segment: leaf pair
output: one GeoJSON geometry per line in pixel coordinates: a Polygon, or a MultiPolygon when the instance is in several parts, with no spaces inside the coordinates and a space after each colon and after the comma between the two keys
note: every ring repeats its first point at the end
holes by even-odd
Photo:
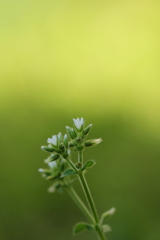
{"type": "Polygon", "coordinates": [[[94,231],[95,230],[94,226],[88,223],[84,222],[80,222],[76,224],[73,228],[73,234],[75,235],[86,230],[94,231]]]}
{"type": "MultiPolygon", "coordinates": [[[[95,231],[95,226],[88,223],[82,222],[80,222],[76,224],[73,229],[73,234],[75,235],[82,232],[86,230],[95,231]]],[[[105,224],[106,225],[102,225],[102,228],[103,232],[107,232],[111,231],[111,227],[109,225],[105,224]]]]}
{"type": "Polygon", "coordinates": [[[91,168],[92,167],[97,163],[93,160],[88,160],[82,168],[81,171],[83,171],[87,168],[91,168]]]}
{"type": "MultiPolygon", "coordinates": [[[[96,162],[93,160],[88,160],[85,164],[81,169],[80,171],[84,171],[86,168],[90,168],[95,165],[96,162]]],[[[64,177],[75,174],[77,174],[77,172],[76,172],[72,169],[68,169],[66,170],[62,173],[61,178],[64,177]]]]}

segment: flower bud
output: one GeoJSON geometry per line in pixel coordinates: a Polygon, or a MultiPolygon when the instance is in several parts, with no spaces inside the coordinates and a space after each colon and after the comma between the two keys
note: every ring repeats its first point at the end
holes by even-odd
{"type": "Polygon", "coordinates": [[[64,150],[64,144],[62,142],[59,146],[59,148],[60,150],[64,150]]]}
{"type": "Polygon", "coordinates": [[[64,136],[64,144],[67,149],[68,147],[68,137],[66,133],[64,136]]]}
{"type": "Polygon", "coordinates": [[[77,134],[74,129],[71,128],[67,126],[66,129],[71,139],[75,139],[77,136],[77,134]]]}
{"type": "Polygon", "coordinates": [[[54,154],[52,155],[47,159],[44,160],[45,163],[48,163],[59,159],[60,157],[60,155],[58,154],[54,154]]]}
{"type": "Polygon", "coordinates": [[[75,145],[73,142],[69,142],[69,147],[74,147],[75,145]]]}
{"type": "Polygon", "coordinates": [[[55,174],[49,176],[45,179],[48,180],[53,180],[58,178],[60,176],[58,175],[53,175],[55,174]]]}
{"type": "Polygon", "coordinates": [[[43,169],[41,168],[37,170],[41,173],[47,174],[45,175],[50,175],[52,171],[51,169],[43,169]]]}
{"type": "Polygon", "coordinates": [[[59,143],[61,143],[63,141],[63,137],[61,132],[59,132],[57,136],[58,142],[59,143]]]}
{"type": "Polygon", "coordinates": [[[84,135],[87,135],[90,131],[92,127],[92,124],[91,124],[85,128],[83,132],[84,135]]]}
{"type": "Polygon", "coordinates": [[[41,149],[48,152],[53,152],[54,150],[54,148],[46,146],[41,146],[41,149]]]}
{"type": "Polygon", "coordinates": [[[100,137],[99,139],[95,139],[89,140],[84,143],[84,146],[87,147],[93,146],[98,144],[103,141],[102,140],[100,137]]]}

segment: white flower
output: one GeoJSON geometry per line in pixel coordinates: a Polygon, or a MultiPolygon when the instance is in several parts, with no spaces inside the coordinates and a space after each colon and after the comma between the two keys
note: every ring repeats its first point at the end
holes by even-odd
{"type": "Polygon", "coordinates": [[[80,131],[83,129],[84,121],[84,119],[82,118],[76,118],[78,119],[73,119],[74,124],[77,130],[80,131]]]}
{"type": "Polygon", "coordinates": [[[50,162],[48,163],[49,167],[53,169],[55,167],[57,167],[57,162],[55,161],[50,162]]]}
{"type": "Polygon", "coordinates": [[[53,135],[52,138],[48,138],[47,142],[54,145],[55,146],[57,146],[58,142],[57,140],[57,136],[55,135],[53,135]]]}

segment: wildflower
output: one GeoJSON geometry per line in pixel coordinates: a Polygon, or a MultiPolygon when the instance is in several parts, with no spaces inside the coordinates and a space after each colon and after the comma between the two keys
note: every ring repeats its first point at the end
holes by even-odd
{"type": "Polygon", "coordinates": [[[84,123],[84,119],[82,118],[76,118],[78,119],[73,119],[74,125],[77,130],[77,131],[81,132],[83,129],[84,123]]]}

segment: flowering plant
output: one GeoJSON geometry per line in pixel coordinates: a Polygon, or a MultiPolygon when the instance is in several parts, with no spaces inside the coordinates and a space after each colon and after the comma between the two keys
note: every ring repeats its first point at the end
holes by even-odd
{"type": "Polygon", "coordinates": [[[96,161],[90,160],[84,163],[83,158],[83,150],[89,147],[99,144],[102,140],[101,138],[97,139],[86,140],[87,137],[92,127],[92,123],[85,128],[85,123],[83,118],[73,119],[73,127],[66,127],[67,134],[63,136],[60,132],[58,135],[53,135],[52,138],[48,138],[47,143],[49,144],[46,146],[42,146],[41,149],[51,154],[48,158],[43,161],[49,166],[45,169],[40,168],[39,171],[45,179],[53,181],[53,184],[49,187],[48,192],[62,192],[66,190],[87,218],[89,222],[80,222],[75,225],[73,229],[73,234],[75,235],[85,230],[96,231],[98,239],[102,240],[106,240],[106,236],[105,233],[112,230],[108,224],[104,224],[104,221],[114,214],[116,208],[111,208],[110,210],[105,212],[99,217],[89,188],[85,177],[86,169],[93,167],[96,161]],[[86,198],[88,204],[88,208],[86,205],[80,198],[74,189],[72,184],[77,178],[78,177],[79,182],[80,182],[86,198]],[[74,148],[74,149],[78,154],[78,162],[76,163],[73,162],[70,157],[70,148],[74,148]]]}

